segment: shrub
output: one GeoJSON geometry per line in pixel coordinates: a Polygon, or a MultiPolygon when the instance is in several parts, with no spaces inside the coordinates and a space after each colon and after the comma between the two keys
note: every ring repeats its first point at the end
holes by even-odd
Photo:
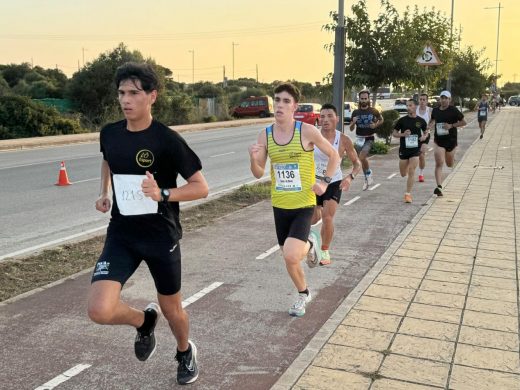
{"type": "Polygon", "coordinates": [[[219,119],[214,115],[208,115],[210,116],[205,116],[204,115],[203,120],[205,123],[215,122],[219,119]]]}
{"type": "MultiPolygon", "coordinates": [[[[386,145],[390,145],[391,138],[395,123],[399,118],[399,113],[392,109],[390,110],[386,110],[382,112],[382,116],[384,120],[383,124],[377,129],[377,136],[386,140],[386,145]]],[[[386,151],[383,153],[385,154],[388,152],[386,151]]]]}
{"type": "Polygon", "coordinates": [[[377,141],[372,144],[372,147],[370,151],[370,154],[387,154],[390,148],[388,144],[384,142],[380,141],[377,141]]]}

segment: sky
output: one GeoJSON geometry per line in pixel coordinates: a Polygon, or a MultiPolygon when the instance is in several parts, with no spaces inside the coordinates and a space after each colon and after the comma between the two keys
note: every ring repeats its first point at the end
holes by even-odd
{"type": "MultiPolygon", "coordinates": [[[[331,21],[329,12],[338,9],[338,0],[124,0],[0,0],[0,64],[27,62],[47,68],[57,67],[70,76],[80,67],[123,42],[132,50],[139,50],[143,55],[172,70],[174,79],[183,82],[206,80],[215,82],[222,81],[225,72],[227,78],[251,77],[263,82],[294,79],[299,81],[322,82],[324,77],[333,70],[333,55],[323,47],[334,40],[333,34],[322,30],[322,26],[331,21]]],[[[496,53],[498,10],[485,7],[498,7],[498,1],[479,0],[391,0],[398,10],[403,11],[406,6],[435,7],[450,17],[452,1],[454,2],[454,28],[462,28],[462,47],[470,45],[476,48],[485,48],[485,56],[493,62],[487,73],[494,73],[496,53]]],[[[520,81],[520,54],[518,49],[520,10],[520,0],[501,0],[500,36],[498,62],[498,73],[503,75],[498,85],[508,81],[520,81]]],[[[378,10],[379,0],[367,0],[371,15],[375,16],[378,10]]],[[[345,0],[345,13],[349,13],[354,0],[345,0]]]]}

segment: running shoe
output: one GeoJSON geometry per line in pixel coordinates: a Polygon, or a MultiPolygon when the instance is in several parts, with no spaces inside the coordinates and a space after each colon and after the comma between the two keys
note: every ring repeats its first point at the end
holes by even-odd
{"type": "Polygon", "coordinates": [[[366,175],[366,181],[368,186],[371,186],[374,182],[372,172],[370,171],[371,172],[366,175]]]}
{"type": "Polygon", "coordinates": [[[307,254],[306,262],[309,268],[313,268],[317,266],[321,260],[321,239],[320,234],[313,229],[311,229],[309,234],[308,241],[312,244],[307,254]]]}
{"type": "Polygon", "coordinates": [[[480,137],[481,140],[483,138],[483,134],[481,134],[480,137]]]}
{"type": "Polygon", "coordinates": [[[328,250],[322,250],[321,253],[321,261],[319,262],[320,266],[330,265],[331,263],[330,254],[328,250]]]}
{"type": "Polygon", "coordinates": [[[292,316],[301,317],[305,314],[306,308],[306,304],[311,301],[312,297],[310,291],[308,295],[304,293],[299,293],[296,301],[291,307],[289,310],[289,314],[292,316]]]}
{"type": "Polygon", "coordinates": [[[407,203],[412,203],[412,198],[411,194],[405,194],[404,197],[404,202],[407,203]]]}
{"type": "Polygon", "coordinates": [[[135,354],[139,361],[145,361],[152,356],[156,349],[156,341],[154,333],[155,328],[160,314],[160,310],[159,306],[155,303],[150,303],[145,309],[144,311],[149,313],[153,316],[154,320],[152,324],[148,329],[142,330],[137,330],[137,334],[135,339],[134,348],[135,354]]]}
{"type": "Polygon", "coordinates": [[[420,182],[424,182],[424,175],[419,175],[418,178],[419,183],[420,182]]]}
{"type": "Polygon", "coordinates": [[[439,197],[443,196],[442,188],[443,187],[439,185],[439,186],[436,187],[434,191],[434,194],[438,196],[439,197]]]}
{"type": "Polygon", "coordinates": [[[178,384],[183,385],[189,384],[194,382],[197,380],[199,373],[197,361],[197,349],[194,343],[190,339],[188,342],[191,347],[191,352],[183,354],[177,352],[176,357],[175,357],[178,362],[177,376],[177,380],[178,384]]]}

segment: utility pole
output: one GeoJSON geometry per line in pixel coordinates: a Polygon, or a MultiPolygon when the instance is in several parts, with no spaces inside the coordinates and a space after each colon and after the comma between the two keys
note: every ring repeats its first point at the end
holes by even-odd
{"type": "Polygon", "coordinates": [[[499,46],[500,26],[500,22],[501,10],[505,7],[501,7],[500,1],[498,7],[486,7],[483,9],[498,9],[498,13],[497,34],[496,54],[495,65],[495,89],[497,89],[498,85],[498,60],[499,46]]]}
{"type": "MultiPolygon", "coordinates": [[[[450,41],[450,53],[452,53],[452,49],[453,43],[452,44],[453,38],[453,27],[454,7],[454,0],[452,0],[451,5],[451,21],[450,26],[451,24],[450,41]]],[[[451,91],[452,78],[451,73],[451,68],[448,75],[448,78],[446,88],[449,91],[451,91]]]]}
{"type": "Polygon", "coordinates": [[[513,76],[513,82],[516,83],[516,78],[518,74],[516,73],[514,73],[513,76]]]}
{"type": "Polygon", "coordinates": [[[235,77],[235,46],[237,46],[240,44],[233,42],[232,43],[232,78],[234,81],[235,77]]]}
{"type": "Polygon", "coordinates": [[[340,117],[338,125],[339,126],[338,130],[343,132],[344,95],[345,75],[345,29],[344,6],[344,0],[339,0],[338,9],[338,23],[335,30],[334,62],[333,85],[333,103],[337,110],[340,117]]]}
{"type": "Polygon", "coordinates": [[[194,84],[194,55],[195,53],[194,48],[193,50],[189,50],[189,51],[192,55],[192,84],[194,84]]]}
{"type": "Polygon", "coordinates": [[[256,82],[258,83],[259,78],[258,75],[258,64],[256,64],[256,82]]]}

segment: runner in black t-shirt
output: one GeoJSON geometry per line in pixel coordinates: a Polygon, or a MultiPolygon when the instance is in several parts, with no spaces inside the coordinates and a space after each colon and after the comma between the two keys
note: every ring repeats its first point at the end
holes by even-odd
{"type": "Polygon", "coordinates": [[[401,177],[407,177],[406,191],[404,197],[405,203],[412,203],[411,191],[414,183],[415,171],[419,162],[419,158],[421,151],[421,142],[425,141],[430,132],[426,130],[427,126],[426,121],[422,118],[417,116],[416,111],[416,102],[412,99],[407,100],[407,115],[399,119],[394,126],[393,137],[400,138],[399,159],[400,157],[399,166],[401,177]]]}
{"type": "Polygon", "coordinates": [[[435,175],[437,186],[433,192],[438,196],[443,196],[442,189],[442,169],[445,161],[448,167],[453,167],[454,162],[455,150],[457,146],[457,127],[461,127],[466,125],[463,114],[455,107],[450,104],[452,94],[448,91],[443,91],[440,95],[440,105],[432,110],[431,119],[428,125],[429,129],[433,128],[434,134],[434,140],[436,147],[434,154],[436,164],[435,171],[435,175]]]}
{"type": "Polygon", "coordinates": [[[480,135],[480,139],[482,139],[484,134],[487,121],[488,114],[490,107],[488,102],[488,98],[487,94],[483,93],[481,99],[475,106],[474,110],[477,111],[477,118],[479,125],[481,133],[480,135]]]}
{"type": "Polygon", "coordinates": [[[370,92],[366,90],[363,90],[358,93],[359,105],[360,108],[353,111],[351,116],[350,129],[352,131],[356,130],[356,138],[354,145],[359,156],[364,174],[365,178],[365,182],[363,186],[363,190],[367,190],[373,183],[373,175],[369,165],[368,156],[372,146],[375,141],[375,136],[377,129],[383,122],[383,118],[379,112],[379,111],[374,108],[370,107],[370,92]]]}
{"type": "Polygon", "coordinates": [[[152,118],[151,109],[157,97],[158,79],[152,67],[147,64],[126,63],[117,69],[115,80],[118,89],[119,103],[126,119],[106,126],[100,132],[101,151],[103,155],[100,196],[96,202],[96,209],[105,213],[111,209],[110,191],[112,192],[113,204],[104,249],[94,269],[89,295],[88,308],[89,317],[95,322],[101,324],[133,326],[138,330],[134,345],[136,357],[143,362],[154,353],[156,346],[154,330],[162,310],[177,341],[177,383],[185,384],[194,382],[198,378],[197,351],[194,343],[188,339],[189,329],[187,314],[182,307],[181,289],[181,257],[179,241],[182,235],[179,219],[179,201],[195,200],[207,196],[208,186],[202,173],[200,160],[180,135],[152,118]],[[120,300],[120,292],[125,283],[137,269],[143,259],[146,263],[155,283],[159,304],[150,303],[144,311],[133,308],[120,300]],[[177,178],[179,173],[188,183],[177,188],[177,178]]]}

